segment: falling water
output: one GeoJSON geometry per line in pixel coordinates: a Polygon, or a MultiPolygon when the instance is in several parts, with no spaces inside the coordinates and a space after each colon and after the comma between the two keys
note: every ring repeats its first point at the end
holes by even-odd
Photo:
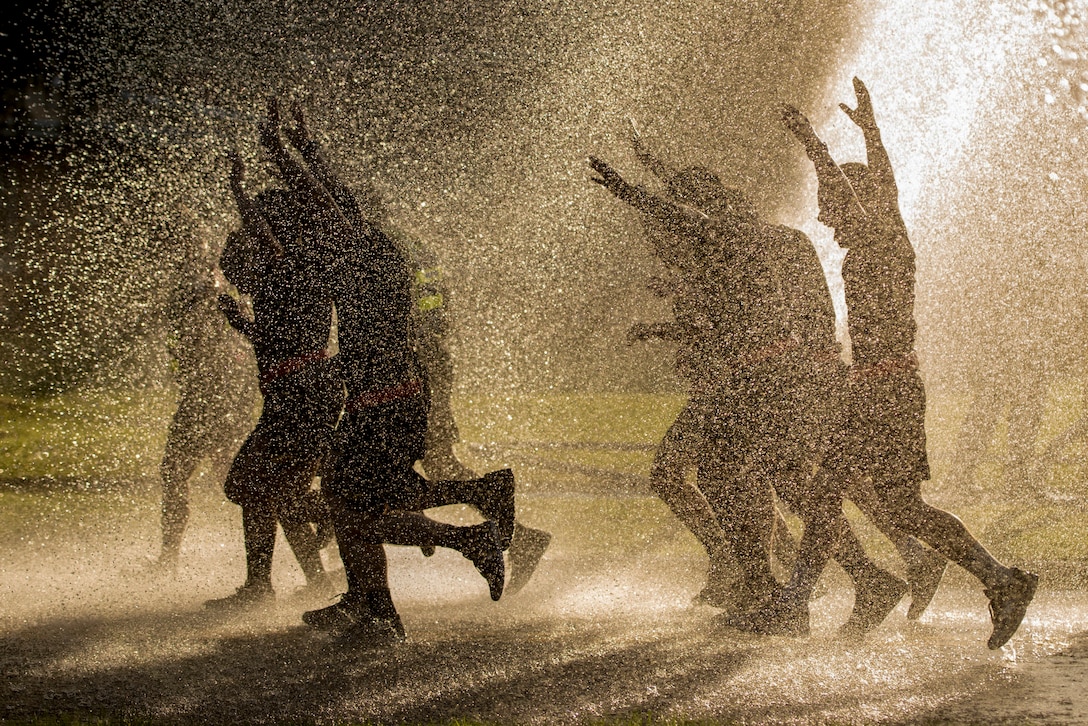
{"type": "MultiPolygon", "coordinates": [[[[1008,455],[1021,429],[1037,460],[1085,408],[1084,260],[1078,211],[1086,206],[1082,156],[1088,89],[1084,4],[1051,2],[643,2],[613,7],[582,3],[264,3],[237,1],[173,6],[115,2],[38,10],[57,21],[34,24],[51,59],[42,92],[65,105],[58,152],[40,144],[7,157],[3,175],[1,403],[11,419],[0,423],[4,507],[27,512],[0,541],[0,641],[10,713],[130,714],[163,719],[433,720],[465,715],[540,723],[632,714],[776,721],[858,721],[980,716],[972,697],[995,682],[1009,688],[1006,709],[1044,692],[1024,689],[1018,663],[1042,663],[1088,627],[1088,603],[1078,590],[1088,553],[1079,519],[1085,495],[1081,442],[1025,482],[1008,455]],[[1010,649],[985,653],[985,599],[967,578],[952,574],[925,621],[909,628],[900,614],[856,649],[832,640],[850,597],[835,572],[815,606],[812,641],[737,640],[712,631],[708,614],[687,606],[705,567],[696,547],[645,487],[650,454],[682,396],[669,348],[625,344],[626,328],[670,313],[644,289],[657,265],[634,216],[588,181],[587,154],[600,155],[643,182],[627,136],[633,118],[653,150],[678,163],[703,163],[750,192],[764,214],[807,232],[816,242],[843,315],[838,249],[817,219],[812,169],[777,120],[785,100],[805,109],[839,161],[862,159],[861,135],[835,106],[851,98],[853,75],[867,81],[899,184],[901,205],[918,257],[917,309],[934,475],[926,494],[957,512],[998,555],[1041,569],[1048,585],[1010,649]],[[522,514],[558,535],[536,579],[521,597],[495,605],[481,601],[472,570],[456,555],[394,551],[392,585],[414,639],[389,661],[330,649],[298,632],[291,604],[252,623],[217,623],[195,614],[201,599],[235,585],[243,566],[235,507],[222,501],[220,474],[207,464],[195,479],[194,516],[178,581],[149,583],[122,572],[151,552],[157,521],[157,464],[173,399],[160,308],[190,255],[181,239],[214,251],[237,221],[227,196],[224,153],[238,147],[264,184],[253,127],[269,93],[301,100],[336,164],[352,183],[375,179],[399,224],[432,243],[453,287],[460,451],[474,467],[515,464],[523,487],[522,514]],[[980,457],[956,453],[973,411],[992,399],[980,457]],[[19,441],[12,427],[27,419],[43,421],[40,438],[19,441]]],[[[277,553],[277,588],[288,593],[302,578],[277,553]]]]}

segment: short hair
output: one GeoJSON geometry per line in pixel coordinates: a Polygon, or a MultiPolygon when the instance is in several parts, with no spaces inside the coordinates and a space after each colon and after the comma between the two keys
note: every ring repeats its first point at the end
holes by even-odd
{"type": "Polygon", "coordinates": [[[686,193],[707,194],[723,186],[717,174],[705,167],[696,165],[681,170],[669,176],[665,181],[669,193],[674,196],[685,196],[686,193]]]}
{"type": "Polygon", "coordinates": [[[303,220],[303,211],[292,193],[284,189],[276,188],[268,188],[256,195],[256,201],[261,213],[267,220],[273,234],[281,244],[289,244],[301,236],[304,227],[303,220]]]}
{"type": "Polygon", "coordinates": [[[724,185],[716,173],[703,166],[691,166],[673,174],[665,181],[670,195],[680,198],[688,196],[696,196],[707,201],[709,208],[703,211],[714,214],[723,207],[733,213],[748,217],[758,217],[757,209],[747,194],[741,188],[724,185]]]}
{"type": "Polygon", "coordinates": [[[250,283],[255,282],[257,248],[245,233],[239,230],[233,230],[228,235],[219,259],[219,267],[227,281],[240,290],[246,289],[250,283]]]}

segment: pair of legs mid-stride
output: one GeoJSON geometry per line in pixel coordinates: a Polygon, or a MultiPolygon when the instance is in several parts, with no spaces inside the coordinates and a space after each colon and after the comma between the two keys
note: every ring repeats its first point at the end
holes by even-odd
{"type": "Polygon", "coordinates": [[[498,601],[506,584],[503,551],[514,537],[514,477],[509,470],[496,471],[474,480],[429,482],[412,467],[424,455],[427,412],[426,395],[418,394],[374,406],[349,408],[337,431],[334,459],[323,488],[331,508],[336,535],[347,578],[347,591],[335,604],[303,614],[303,622],[318,630],[330,631],[353,642],[381,645],[404,640],[404,629],[390,594],[384,544],[424,547],[446,547],[457,551],[470,560],[487,582],[491,598],[498,601]],[[458,526],[437,522],[419,513],[425,509],[459,503],[475,506],[487,520],[480,525],[458,526]]]}

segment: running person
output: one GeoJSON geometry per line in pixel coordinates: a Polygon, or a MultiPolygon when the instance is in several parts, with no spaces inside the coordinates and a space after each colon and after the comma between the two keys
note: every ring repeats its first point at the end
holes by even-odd
{"type": "Polygon", "coordinates": [[[159,467],[162,487],[161,528],[161,550],[153,565],[155,569],[173,572],[177,567],[183,536],[189,520],[190,481],[202,459],[209,458],[217,472],[225,471],[252,421],[256,392],[240,373],[249,359],[240,339],[225,322],[216,308],[216,289],[207,252],[202,243],[190,236],[185,242],[178,280],[165,305],[172,370],[178,389],[178,403],[169,425],[163,456],[159,467]]]}
{"type": "Polygon", "coordinates": [[[208,609],[235,610],[255,608],[274,599],[271,576],[277,521],[281,526],[311,589],[318,594],[331,587],[320,556],[320,545],[308,511],[311,483],[326,452],[343,404],[343,387],[325,352],[332,322],[332,300],[322,285],[319,263],[299,244],[301,211],[294,204],[290,192],[270,189],[259,196],[259,204],[248,198],[242,186],[244,168],[238,155],[232,156],[231,189],[243,220],[243,231],[230,234],[219,263],[224,275],[242,294],[252,295],[253,320],[245,317],[232,297],[220,296],[220,307],[232,326],[248,338],[256,353],[263,404],[260,420],[236,456],[225,483],[226,497],[241,506],[247,568],[246,582],[231,595],[205,602],[208,609]]]}
{"type": "MultiPolygon", "coordinates": [[[[418,238],[395,225],[380,194],[373,184],[366,184],[357,195],[332,174],[318,143],[310,136],[302,109],[296,105],[292,108],[294,127],[286,129],[290,142],[297,148],[313,174],[325,184],[338,205],[371,226],[386,233],[408,265],[411,295],[410,334],[411,346],[423,368],[429,396],[425,443],[426,453],[419,463],[429,481],[478,481],[478,476],[458,459],[453,449],[459,435],[451,401],[454,378],[454,366],[448,343],[450,329],[449,294],[438,259],[418,238]]],[[[526,526],[515,519],[506,553],[509,577],[504,589],[505,594],[515,594],[529,582],[550,542],[552,535],[542,530],[526,526]]],[[[501,501],[478,509],[485,518],[501,509],[501,501]]],[[[433,548],[424,547],[424,554],[433,554],[433,548]]]]}
{"type": "Polygon", "coordinates": [[[810,477],[807,472],[817,458],[808,431],[798,424],[806,392],[789,356],[800,344],[792,337],[786,304],[766,244],[763,223],[741,206],[709,171],[695,167],[681,187],[687,197],[674,202],[655,197],[623,180],[607,163],[591,158],[598,183],[668,229],[674,253],[693,261],[688,272],[714,304],[708,307],[714,316],[705,344],[714,349],[722,380],[728,381],[730,400],[716,411],[715,425],[706,431],[708,442],[699,468],[707,474],[702,489],[715,512],[743,570],[746,599],[753,604],[775,598],[780,588],[770,569],[768,549],[773,513],[772,485],[787,504],[801,516],[805,528],[788,593],[798,595],[806,617],[790,623],[789,630],[807,631],[807,601],[840,530],[841,495],[826,476],[810,477]]]}
{"type": "Polygon", "coordinates": [[[426,385],[409,337],[411,298],[406,260],[388,237],[362,217],[351,193],[321,160],[298,126],[289,134],[309,167],[297,162],[280,140],[278,105],[272,101],[267,121],[261,125],[261,142],[312,221],[315,233],[309,244],[325,257],[326,273],[337,311],[340,373],[347,386],[347,404],[335,439],[333,459],[321,486],[331,506],[338,544],[347,575],[348,591],[332,606],[305,613],[302,620],[310,626],[380,645],[404,639],[404,630],[389,591],[384,543],[414,546],[441,546],[461,551],[487,580],[492,600],[501,597],[504,581],[502,550],[512,536],[514,504],[513,475],[506,469],[469,482],[428,482],[412,468],[424,454],[428,403],[426,385]],[[483,524],[461,527],[434,522],[417,511],[460,502],[469,503],[493,516],[483,524]]]}
{"type": "Polygon", "coordinates": [[[982,581],[989,599],[993,631],[987,642],[990,649],[998,649],[1015,633],[1037,588],[1037,575],[1001,564],[974,538],[958,518],[923,501],[920,484],[929,478],[924,422],[925,394],[914,350],[916,323],[913,316],[915,257],[898,205],[898,193],[891,164],[883,145],[867,89],[859,79],[854,79],[857,108],[840,107],[863,132],[866,144],[867,164],[836,164],[806,118],[794,108],[787,106],[783,121],[803,145],[815,167],[819,184],[820,220],[834,229],[837,243],[847,250],[842,269],[853,352],[842,436],[829,463],[840,469],[845,477],[869,477],[881,505],[897,528],[923,541],[982,581]]]}
{"type": "MultiPolygon", "coordinates": [[[[818,388],[812,392],[815,405],[805,411],[805,421],[818,438],[820,456],[828,450],[828,435],[838,427],[838,392],[845,381],[839,346],[835,336],[835,313],[823,268],[810,240],[800,232],[785,226],[766,224],[772,263],[778,270],[777,276],[786,287],[786,298],[792,329],[814,370],[807,386],[818,388]]],[[[860,635],[876,626],[901,598],[903,585],[896,577],[873,565],[849,527],[844,522],[842,537],[833,557],[852,577],[857,594],[851,617],[844,629],[844,635],[860,635]]],[[[897,529],[874,503],[876,497],[865,483],[851,487],[848,496],[895,545],[906,565],[911,601],[907,616],[912,619],[919,617],[932,598],[940,582],[947,561],[942,556],[897,529]]],[[[640,161],[665,182],[677,178],[664,162],[645,149],[636,129],[632,144],[640,161]]],[[[733,191],[736,206],[751,215],[756,215],[754,204],[733,191]]],[[[777,536],[781,522],[779,517],[774,531],[777,536]]]]}

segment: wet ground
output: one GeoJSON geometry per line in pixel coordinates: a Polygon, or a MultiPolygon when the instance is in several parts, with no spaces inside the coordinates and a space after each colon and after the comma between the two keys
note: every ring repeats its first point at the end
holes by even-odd
{"type": "MultiPolygon", "coordinates": [[[[441,551],[429,560],[413,549],[396,548],[390,553],[394,594],[409,634],[408,643],[384,650],[342,645],[302,628],[297,615],[315,604],[290,595],[302,582],[290,562],[277,555],[277,608],[252,618],[222,618],[201,611],[202,600],[229,592],[241,580],[240,548],[225,516],[197,518],[179,574],[170,580],[128,574],[147,546],[148,525],[97,532],[97,544],[65,531],[9,549],[1,554],[0,719],[76,714],[83,718],[128,718],[167,722],[443,722],[462,717],[502,723],[561,723],[600,720],[677,719],[796,723],[1088,723],[1088,593],[1042,589],[1019,634],[1000,652],[987,651],[986,600],[966,577],[951,573],[922,622],[908,623],[902,606],[862,644],[843,644],[834,637],[850,606],[850,591],[834,572],[825,581],[827,594],[813,604],[813,635],[807,639],[757,638],[717,628],[710,608],[690,606],[704,564],[686,550],[653,540],[624,552],[602,539],[596,552],[585,550],[585,519],[549,517],[556,539],[530,586],[517,595],[492,604],[483,581],[460,555],[441,551]]],[[[593,520],[594,499],[553,496],[532,508],[578,511],[593,520]]]]}

